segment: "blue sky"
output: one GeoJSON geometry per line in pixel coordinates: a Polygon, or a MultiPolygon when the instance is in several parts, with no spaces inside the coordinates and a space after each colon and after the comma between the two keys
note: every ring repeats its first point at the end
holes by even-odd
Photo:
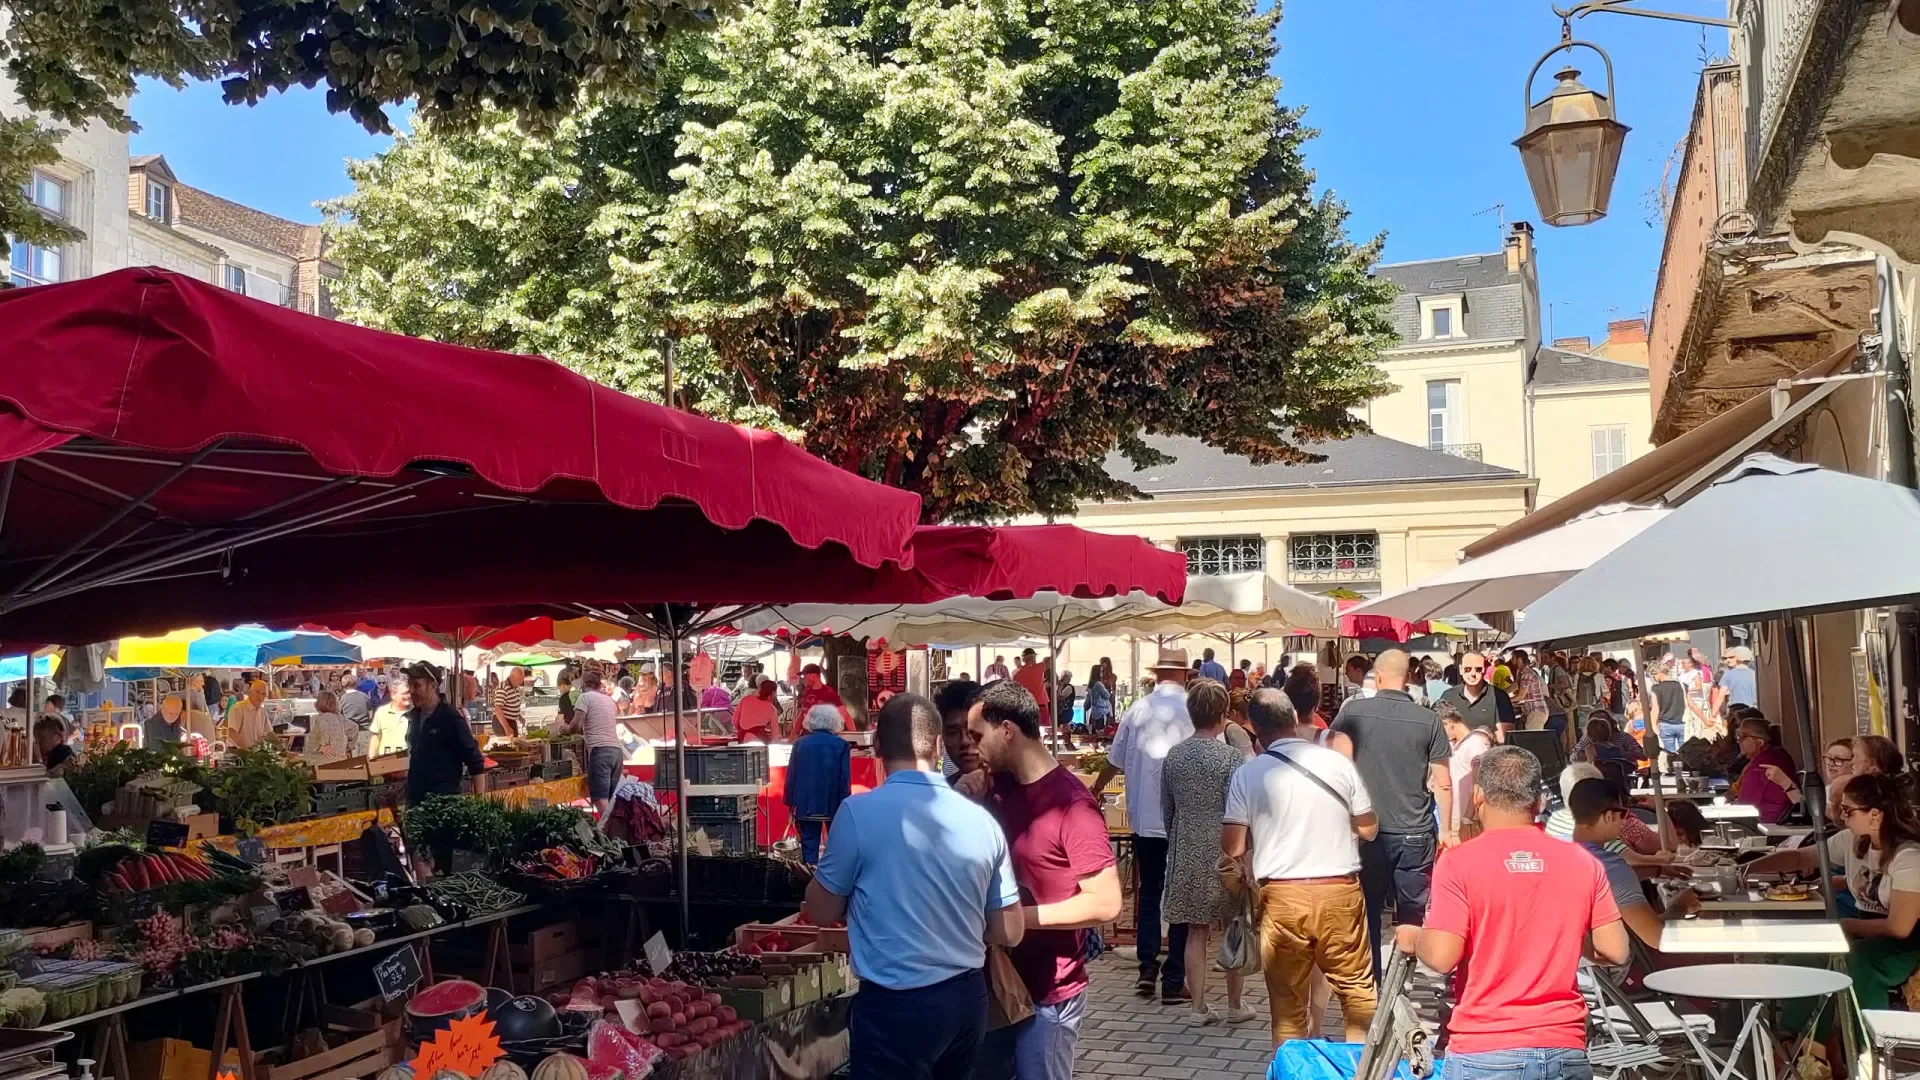
{"type": "MultiPolygon", "coordinates": [[[[1535,58],[1558,39],[1559,22],[1541,0],[1292,0],[1281,28],[1282,101],[1308,107],[1308,123],[1322,132],[1306,149],[1320,180],[1349,204],[1355,235],[1388,232],[1387,261],[1400,261],[1498,249],[1497,203],[1504,203],[1506,220],[1533,220],[1540,252],[1543,301],[1552,304],[1555,333],[1602,337],[1607,320],[1644,314],[1651,297],[1662,237],[1654,195],[1685,132],[1703,55],[1725,53],[1724,31],[1612,14],[1591,17],[1576,26],[1576,36],[1596,41],[1613,55],[1621,119],[1631,127],[1608,219],[1586,227],[1554,230],[1540,223],[1512,142],[1520,132],[1522,77],[1535,58]]],[[[144,87],[132,108],[143,130],[133,137],[134,153],[163,153],[185,182],[296,220],[318,221],[313,203],[346,192],[345,159],[370,155],[386,144],[344,116],[328,115],[319,92],[291,92],[251,108],[225,106],[211,83],[178,91],[156,84],[144,87]]],[[[1664,7],[1701,14],[1724,14],[1724,7],[1706,0],[1665,0],[1664,7]]],[[[1603,82],[1597,58],[1583,49],[1575,58],[1589,86],[1603,82]]],[[[1559,64],[1549,60],[1535,86],[1548,87],[1559,64]]]]}

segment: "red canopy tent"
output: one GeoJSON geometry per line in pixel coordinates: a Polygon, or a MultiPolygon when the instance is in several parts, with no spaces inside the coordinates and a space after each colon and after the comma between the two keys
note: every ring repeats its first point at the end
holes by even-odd
{"type": "Polygon", "coordinates": [[[186,625],[304,621],[317,611],[390,612],[441,608],[436,619],[456,619],[459,606],[544,615],[555,596],[710,602],[800,599],[864,583],[875,569],[906,570],[919,499],[836,469],[777,435],[704,420],[611,391],[545,359],[443,345],[310,317],[165,271],[138,268],[65,284],[0,292],[0,639],[77,643],[186,625]]]}

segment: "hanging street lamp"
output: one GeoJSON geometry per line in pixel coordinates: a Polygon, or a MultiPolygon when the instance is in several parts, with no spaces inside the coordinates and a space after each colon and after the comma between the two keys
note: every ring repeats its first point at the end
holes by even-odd
{"type": "Polygon", "coordinates": [[[1562,41],[1537,60],[1530,71],[1523,92],[1525,131],[1515,142],[1543,219],[1552,226],[1588,225],[1606,215],[1624,140],[1629,129],[1615,118],[1613,67],[1605,51],[1592,43],[1572,40],[1570,25],[1563,23],[1562,41]],[[1603,95],[1579,83],[1580,72],[1568,66],[1556,73],[1557,86],[1539,102],[1531,102],[1533,80],[1547,60],[1557,53],[1584,46],[1599,55],[1607,71],[1607,92],[1603,95]]]}

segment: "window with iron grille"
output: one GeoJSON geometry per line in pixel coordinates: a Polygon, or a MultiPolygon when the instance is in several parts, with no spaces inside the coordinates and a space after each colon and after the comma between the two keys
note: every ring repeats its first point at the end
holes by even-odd
{"type": "Polygon", "coordinates": [[[1302,534],[1289,537],[1288,570],[1290,578],[1297,580],[1371,580],[1379,577],[1378,536],[1376,532],[1302,534]]]}
{"type": "Polygon", "coordinates": [[[1258,536],[1183,538],[1179,543],[1188,560],[1188,574],[1209,576],[1265,570],[1265,540],[1258,536]]]}

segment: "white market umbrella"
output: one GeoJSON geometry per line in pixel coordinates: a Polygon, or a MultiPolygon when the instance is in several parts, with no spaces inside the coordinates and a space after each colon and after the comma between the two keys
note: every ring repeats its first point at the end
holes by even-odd
{"type": "Polygon", "coordinates": [[[1383,616],[1414,622],[1465,614],[1521,610],[1672,513],[1668,508],[1614,504],[1600,507],[1554,529],[1521,540],[1447,570],[1412,587],[1356,606],[1346,614],[1383,616]]]}
{"type": "Polygon", "coordinates": [[[920,605],[778,605],[739,621],[740,629],[755,633],[811,631],[886,640],[893,645],[936,644],[954,646],[1001,644],[1017,638],[1038,638],[1054,646],[1065,637],[1094,632],[1137,636],[1244,633],[1289,630],[1329,633],[1338,625],[1331,600],[1290,587],[1262,571],[1228,575],[1189,575],[1184,603],[1174,606],[1141,592],[1116,597],[1076,598],[1049,592],[1018,600],[993,600],[971,597],[920,605]]]}

